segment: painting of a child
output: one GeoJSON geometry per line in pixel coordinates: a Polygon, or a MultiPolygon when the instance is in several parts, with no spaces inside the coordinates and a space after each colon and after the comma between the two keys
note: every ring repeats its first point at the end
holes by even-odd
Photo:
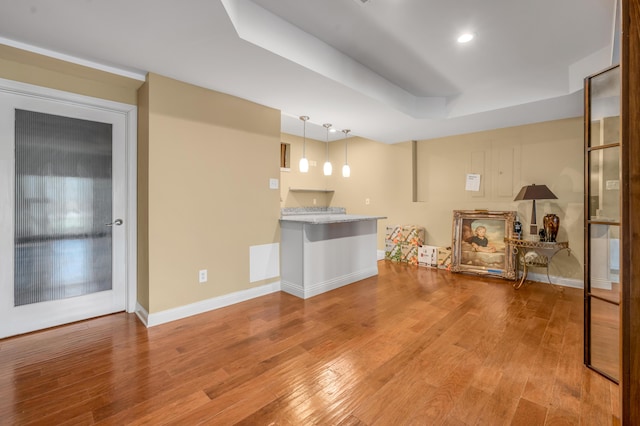
{"type": "Polygon", "coordinates": [[[513,231],[513,224],[517,212],[509,211],[490,211],[476,210],[472,211],[454,210],[454,220],[452,248],[452,272],[466,272],[480,274],[488,274],[510,279],[514,278],[516,274],[513,252],[508,243],[513,231]]]}
{"type": "Polygon", "coordinates": [[[485,226],[479,224],[475,229],[475,235],[467,240],[472,246],[473,250],[483,252],[488,252],[492,253],[496,251],[495,245],[490,245],[488,239],[486,235],[487,230],[485,226]]]}
{"type": "Polygon", "coordinates": [[[464,219],[462,225],[463,231],[462,235],[461,254],[462,254],[461,263],[465,265],[471,265],[486,268],[491,268],[500,269],[504,268],[504,220],[482,219],[464,219]]]}

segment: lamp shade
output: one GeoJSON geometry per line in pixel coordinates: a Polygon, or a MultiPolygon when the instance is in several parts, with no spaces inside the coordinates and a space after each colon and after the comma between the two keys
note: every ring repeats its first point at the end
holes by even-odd
{"type": "Polygon", "coordinates": [[[557,199],[556,195],[551,192],[549,188],[545,185],[541,185],[531,184],[533,185],[523,186],[520,191],[515,198],[514,201],[525,200],[532,200],[553,199],[557,199]]]}
{"type": "Polygon", "coordinates": [[[557,198],[546,185],[539,185],[531,184],[533,185],[523,186],[513,201],[528,200],[532,200],[533,202],[530,226],[530,234],[535,236],[538,233],[536,219],[536,200],[551,199],[557,199],[557,198]]]}
{"type": "Polygon", "coordinates": [[[323,171],[325,176],[330,176],[332,173],[332,165],[330,161],[329,160],[329,128],[333,125],[329,123],[327,123],[323,124],[326,130],[326,160],[323,167],[323,171]]]}
{"type": "Polygon", "coordinates": [[[323,172],[325,176],[330,176],[332,173],[332,164],[328,161],[324,163],[323,168],[323,172]]]}
{"type": "Polygon", "coordinates": [[[299,169],[301,173],[307,173],[309,170],[309,163],[307,158],[306,157],[302,157],[299,163],[299,169]]]}
{"type": "Polygon", "coordinates": [[[306,123],[309,119],[309,116],[300,116],[299,118],[303,123],[303,150],[302,157],[299,163],[299,169],[301,173],[307,173],[309,170],[309,163],[306,157],[306,123]]]}
{"type": "Polygon", "coordinates": [[[348,164],[347,156],[348,152],[348,143],[347,138],[350,131],[350,129],[343,129],[342,132],[344,133],[345,137],[345,163],[343,166],[342,170],[342,174],[344,178],[350,177],[350,167],[348,164]]]}

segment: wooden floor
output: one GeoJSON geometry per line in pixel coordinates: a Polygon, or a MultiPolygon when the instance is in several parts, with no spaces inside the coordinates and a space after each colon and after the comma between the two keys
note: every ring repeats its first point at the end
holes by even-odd
{"type": "Polygon", "coordinates": [[[530,282],[516,292],[507,282],[383,262],[377,276],[304,301],[284,293],[277,293],[197,316],[147,329],[132,314],[118,314],[0,341],[0,424],[60,425],[73,424],[352,425],[605,425],[618,424],[618,387],[583,366],[583,291],[530,282]]]}

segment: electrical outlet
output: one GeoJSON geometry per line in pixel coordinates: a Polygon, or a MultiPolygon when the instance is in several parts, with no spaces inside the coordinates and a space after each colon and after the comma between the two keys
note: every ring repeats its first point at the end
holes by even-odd
{"type": "Polygon", "coordinates": [[[199,273],[199,283],[203,283],[207,282],[208,277],[207,276],[208,274],[206,269],[204,270],[200,270],[199,273]]]}
{"type": "Polygon", "coordinates": [[[370,205],[370,198],[366,198],[365,200],[365,204],[368,205],[370,205]]]}
{"type": "Polygon", "coordinates": [[[317,203],[316,197],[315,199],[314,197],[312,201],[313,205],[316,205],[317,203]]]}

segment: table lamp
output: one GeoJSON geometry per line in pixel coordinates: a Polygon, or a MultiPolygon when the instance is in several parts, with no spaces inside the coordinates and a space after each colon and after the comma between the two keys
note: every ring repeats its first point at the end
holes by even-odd
{"type": "Polygon", "coordinates": [[[534,185],[523,186],[513,201],[528,200],[533,200],[533,206],[531,218],[530,231],[530,235],[538,235],[538,232],[536,220],[536,200],[549,199],[557,199],[557,198],[546,185],[534,185]]]}

